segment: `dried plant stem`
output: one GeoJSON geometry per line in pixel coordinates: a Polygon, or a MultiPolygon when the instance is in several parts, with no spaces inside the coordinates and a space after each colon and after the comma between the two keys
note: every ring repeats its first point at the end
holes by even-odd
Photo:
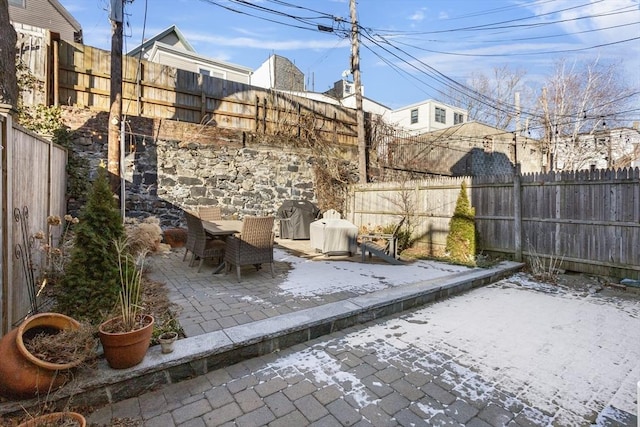
{"type": "Polygon", "coordinates": [[[130,331],[135,329],[136,322],[140,308],[142,274],[143,272],[146,253],[142,253],[135,259],[127,250],[127,242],[117,241],[115,245],[118,257],[118,263],[120,282],[121,286],[119,298],[122,320],[125,330],[130,331]]]}

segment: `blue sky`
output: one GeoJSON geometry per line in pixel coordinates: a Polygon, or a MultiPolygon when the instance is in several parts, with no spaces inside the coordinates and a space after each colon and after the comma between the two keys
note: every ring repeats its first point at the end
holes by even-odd
{"type": "MultiPolygon", "coordinates": [[[[554,61],[561,58],[574,62],[598,57],[603,62],[623,60],[622,74],[629,87],[640,88],[640,0],[358,0],[358,23],[367,30],[362,35],[361,69],[365,95],[393,109],[432,98],[442,99],[443,86],[450,83],[449,78],[463,84],[472,72],[491,74],[492,68],[506,64],[514,68],[526,69],[528,83],[537,87],[553,71],[554,61]]],[[[305,73],[308,90],[325,91],[349,68],[349,0],[244,0],[199,0],[137,0],[126,5],[125,52],[141,43],[143,33],[147,39],[175,23],[198,53],[255,69],[273,53],[288,57],[305,73]],[[334,28],[333,32],[318,31],[317,25],[334,28]],[[280,11],[281,16],[265,12],[259,8],[280,11]]],[[[109,0],[59,0],[83,26],[85,44],[110,50],[111,29],[108,18],[109,0]]]]}

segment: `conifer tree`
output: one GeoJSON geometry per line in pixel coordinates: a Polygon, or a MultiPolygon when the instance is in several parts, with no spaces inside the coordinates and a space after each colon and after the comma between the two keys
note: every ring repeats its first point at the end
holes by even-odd
{"type": "Polygon", "coordinates": [[[80,223],[76,226],[74,245],[69,263],[65,269],[65,273],[56,290],[56,300],[60,311],[78,320],[86,320],[94,324],[99,324],[117,303],[120,287],[117,258],[115,242],[123,238],[125,233],[120,214],[110,189],[106,171],[102,166],[89,192],[86,204],[80,215],[80,223]]]}
{"type": "Polygon", "coordinates": [[[449,232],[446,242],[446,251],[450,259],[455,262],[467,265],[475,265],[476,242],[475,219],[475,210],[471,205],[468,198],[466,184],[463,180],[453,216],[450,222],[449,232]]]}

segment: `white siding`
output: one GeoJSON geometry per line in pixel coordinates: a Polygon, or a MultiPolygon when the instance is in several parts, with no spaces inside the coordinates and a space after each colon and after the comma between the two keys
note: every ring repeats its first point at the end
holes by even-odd
{"type": "Polygon", "coordinates": [[[463,109],[454,107],[432,100],[428,100],[423,102],[410,105],[393,111],[387,116],[389,121],[413,133],[422,133],[446,128],[454,125],[454,113],[464,114],[464,122],[468,121],[468,113],[463,109]],[[436,107],[445,110],[445,123],[436,122],[436,107]],[[411,111],[416,109],[418,110],[418,119],[417,123],[411,124],[411,111]]]}

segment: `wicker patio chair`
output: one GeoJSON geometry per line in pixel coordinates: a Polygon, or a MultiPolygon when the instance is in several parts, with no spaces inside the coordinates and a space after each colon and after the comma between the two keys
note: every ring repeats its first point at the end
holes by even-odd
{"type": "Polygon", "coordinates": [[[200,261],[198,268],[198,272],[200,272],[204,259],[211,259],[215,258],[222,259],[224,255],[225,243],[223,240],[208,238],[204,229],[201,219],[189,212],[185,212],[185,216],[187,221],[187,240],[185,246],[185,254],[182,261],[184,261],[188,252],[192,253],[191,259],[189,265],[192,266],[197,256],[200,261]]]}
{"type": "Polygon", "coordinates": [[[210,207],[202,207],[198,208],[198,215],[201,220],[207,221],[211,221],[222,220],[221,210],[219,206],[214,206],[210,207]]]}
{"type": "Polygon", "coordinates": [[[241,267],[247,265],[254,265],[257,269],[261,269],[261,264],[266,263],[270,263],[272,277],[275,277],[273,252],[274,240],[273,226],[275,217],[271,216],[261,217],[246,216],[243,220],[242,230],[240,235],[230,236],[226,239],[226,245],[224,259],[226,267],[225,272],[228,273],[232,266],[236,266],[237,278],[239,282],[241,279],[241,267]]]}

